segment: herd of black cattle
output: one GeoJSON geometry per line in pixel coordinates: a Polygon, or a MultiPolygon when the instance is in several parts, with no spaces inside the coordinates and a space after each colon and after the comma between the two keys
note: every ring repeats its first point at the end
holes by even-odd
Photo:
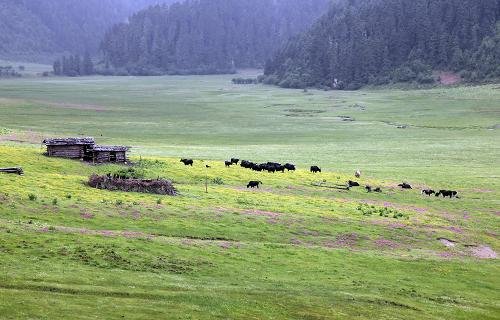
{"type": "MultiPolygon", "coordinates": [[[[250,161],[237,159],[233,157],[230,161],[225,161],[225,166],[228,168],[234,165],[240,164],[241,167],[258,172],[266,171],[272,173],[290,171],[296,171],[296,165],[289,163],[283,165],[275,162],[260,163],[255,163],[250,161]]],[[[433,196],[431,195],[453,198],[458,198],[458,191],[448,190],[441,190],[437,191],[430,189],[425,189],[421,191],[421,195],[433,196]]],[[[345,190],[349,190],[354,187],[361,187],[358,182],[349,180],[346,184],[345,190]]],[[[365,188],[367,192],[374,192],[381,193],[382,189],[379,187],[373,187],[366,184],[365,188]]],[[[251,181],[247,184],[247,188],[258,188],[263,183],[260,181],[251,181]]],[[[187,166],[193,166],[195,160],[189,159],[181,159],[180,162],[187,166]]],[[[310,172],[315,174],[322,172],[321,168],[315,165],[310,167],[310,172]]],[[[405,182],[397,185],[403,189],[413,189],[411,185],[405,182]]],[[[358,179],[361,175],[361,173],[358,169],[355,174],[358,179]]],[[[208,164],[206,167],[209,168],[208,164]]]]}

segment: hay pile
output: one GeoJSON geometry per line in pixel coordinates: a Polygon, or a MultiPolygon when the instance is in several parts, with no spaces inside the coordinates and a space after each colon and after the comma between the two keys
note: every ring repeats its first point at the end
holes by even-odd
{"type": "Polygon", "coordinates": [[[163,179],[152,180],[136,179],[123,179],[110,176],[100,176],[94,174],[89,178],[88,185],[94,188],[115,191],[135,192],[157,194],[174,196],[178,193],[171,181],[163,179]]]}

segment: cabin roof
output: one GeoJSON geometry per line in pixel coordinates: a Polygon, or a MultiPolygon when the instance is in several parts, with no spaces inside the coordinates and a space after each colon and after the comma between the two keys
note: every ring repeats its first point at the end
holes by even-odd
{"type": "Polygon", "coordinates": [[[111,146],[95,145],[92,150],[96,152],[127,152],[130,148],[131,147],[125,146],[111,146]]]}
{"type": "Polygon", "coordinates": [[[92,145],[96,144],[94,138],[90,137],[78,137],[74,138],[52,138],[43,140],[42,143],[48,146],[56,146],[75,145],[92,145]]]}

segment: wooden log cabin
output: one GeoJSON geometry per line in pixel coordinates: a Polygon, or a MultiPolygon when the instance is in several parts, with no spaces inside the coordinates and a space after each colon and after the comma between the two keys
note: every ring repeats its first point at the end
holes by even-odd
{"type": "Polygon", "coordinates": [[[126,153],[127,153],[130,147],[120,146],[101,146],[95,145],[92,150],[92,162],[95,163],[127,163],[127,157],[126,153]]]}
{"type": "Polygon", "coordinates": [[[94,139],[90,137],[85,138],[59,138],[47,139],[41,142],[47,146],[47,155],[51,157],[59,157],[73,159],[79,159],[85,161],[96,163],[127,163],[127,153],[130,148],[125,146],[106,146],[96,145],[94,139]]]}
{"type": "Polygon", "coordinates": [[[91,151],[95,144],[94,138],[89,137],[83,138],[61,138],[45,139],[42,143],[47,146],[47,155],[51,157],[58,157],[74,159],[80,159],[85,160],[92,156],[91,151]]]}

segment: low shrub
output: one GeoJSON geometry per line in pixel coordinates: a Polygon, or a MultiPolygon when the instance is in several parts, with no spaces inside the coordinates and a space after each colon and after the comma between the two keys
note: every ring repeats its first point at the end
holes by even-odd
{"type": "Polygon", "coordinates": [[[224,185],[224,182],[222,178],[218,177],[217,177],[213,179],[212,178],[212,183],[216,185],[224,185]]]}
{"type": "Polygon", "coordinates": [[[357,206],[357,210],[361,212],[364,216],[369,216],[374,214],[383,217],[391,217],[395,219],[403,218],[404,214],[394,209],[387,207],[377,207],[373,205],[364,204],[360,204],[357,206]]]}
{"type": "Polygon", "coordinates": [[[28,199],[31,201],[35,201],[37,200],[37,196],[34,194],[30,193],[28,196],[28,199]]]}

